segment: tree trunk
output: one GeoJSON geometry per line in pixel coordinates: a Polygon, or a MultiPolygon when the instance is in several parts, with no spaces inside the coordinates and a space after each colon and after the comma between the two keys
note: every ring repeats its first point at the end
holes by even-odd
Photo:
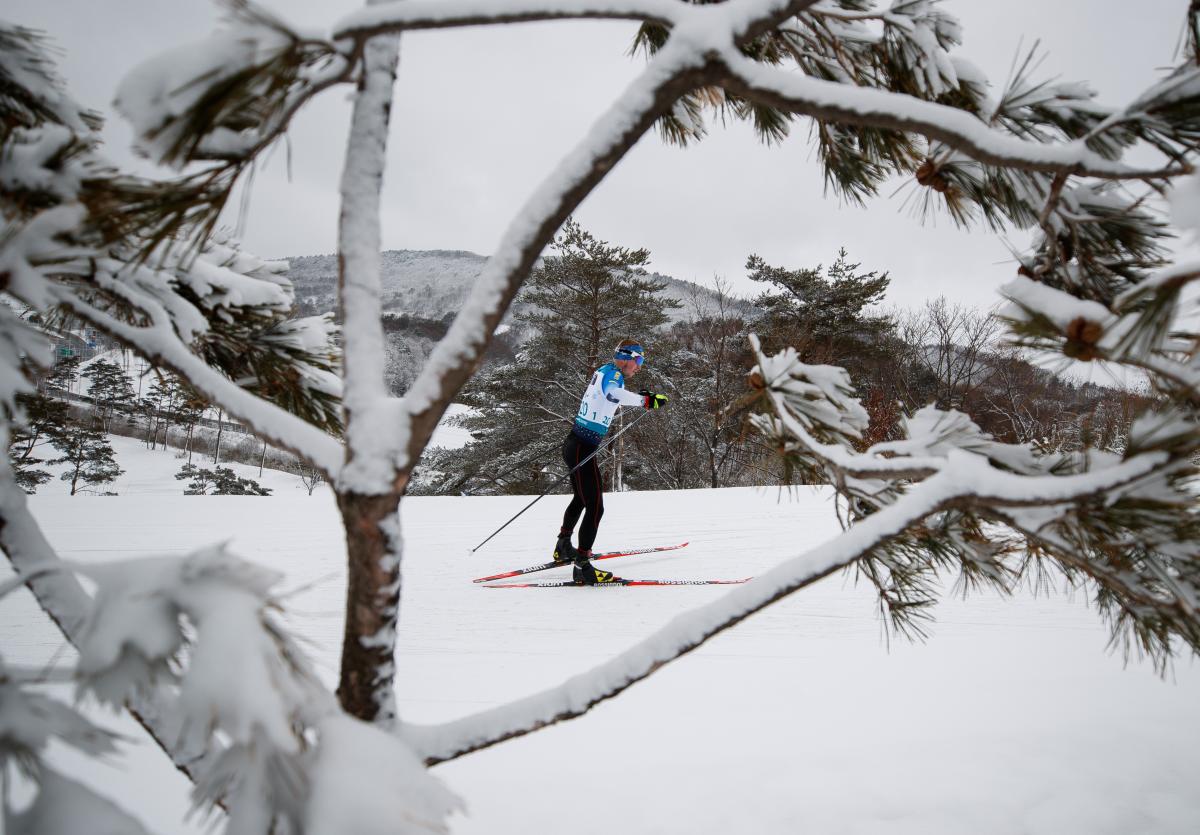
{"type": "Polygon", "coordinates": [[[263,448],[262,455],[260,461],[260,469],[258,474],[260,478],[263,476],[263,472],[265,465],[265,460],[267,453],[267,444],[265,440],[263,442],[263,448]]]}
{"type": "Polygon", "coordinates": [[[384,495],[339,494],[338,499],[347,538],[348,576],[345,626],[338,697],[343,709],[353,716],[368,722],[387,723],[395,716],[391,693],[396,625],[398,621],[401,541],[399,522],[400,491],[384,495]]]}
{"type": "Polygon", "coordinates": [[[218,465],[220,455],[223,430],[223,410],[219,409],[217,418],[218,426],[218,431],[214,453],[214,466],[218,465]]]}

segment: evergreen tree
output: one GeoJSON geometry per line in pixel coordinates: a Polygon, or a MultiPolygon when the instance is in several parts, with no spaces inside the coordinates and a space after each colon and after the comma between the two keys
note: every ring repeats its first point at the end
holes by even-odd
{"type": "Polygon", "coordinates": [[[120,415],[131,415],[135,410],[136,397],[127,375],[121,367],[107,360],[101,359],[92,363],[81,375],[90,381],[89,394],[92,401],[94,419],[98,427],[106,434],[110,429],[112,419],[120,415]]]}
{"type": "Polygon", "coordinates": [[[518,299],[525,306],[517,321],[533,333],[513,362],[478,373],[462,399],[475,410],[461,421],[475,440],[464,448],[427,457],[425,466],[440,473],[433,489],[437,492],[539,492],[562,471],[556,453],[572,420],[590,373],[608,360],[615,345],[624,337],[635,336],[647,344],[679,303],[661,294],[667,283],[649,275],[645,267],[651,257],[646,249],[629,249],[597,239],[570,218],[552,244],[554,252],[531,275],[518,299]]]}
{"type": "Polygon", "coordinates": [[[10,431],[9,455],[18,485],[28,493],[34,493],[37,487],[50,480],[52,474],[36,466],[46,462],[34,454],[37,448],[60,438],[69,421],[68,404],[60,398],[69,391],[77,376],[78,357],[68,357],[59,361],[48,374],[38,379],[35,391],[31,394],[16,396],[23,413],[23,419],[13,422],[10,431]]]}
{"type": "Polygon", "coordinates": [[[169,430],[176,425],[183,425],[187,432],[186,446],[190,446],[191,432],[203,411],[194,392],[173,375],[163,374],[151,385],[142,401],[142,410],[148,422],[148,445],[153,449],[157,444],[161,432],[163,449],[169,448],[169,430]]]}
{"type": "Polygon", "coordinates": [[[188,456],[188,463],[191,463],[193,453],[192,444],[195,428],[202,418],[207,405],[203,398],[173,375],[169,380],[171,387],[171,399],[174,404],[174,418],[185,434],[184,448],[188,456]]]}
{"type": "Polygon", "coordinates": [[[743,427],[747,392],[744,370],[750,362],[747,315],[755,313],[751,306],[732,297],[727,282],[718,278],[711,294],[697,287],[689,302],[690,318],[675,324],[664,338],[652,368],[656,379],[671,396],[670,408],[640,428],[632,442],[638,453],[634,466],[638,468],[639,484],[663,489],[678,489],[736,485],[761,456],[744,436],[743,427]]]}
{"type": "Polygon", "coordinates": [[[271,494],[271,490],[260,485],[252,479],[240,477],[230,468],[217,466],[213,469],[200,468],[193,464],[188,463],[174,476],[178,480],[191,479],[183,494],[187,495],[246,495],[267,496],[271,494]]]}
{"type": "Polygon", "coordinates": [[[746,264],[749,279],[769,286],[754,301],[764,314],[756,329],[766,349],[777,351],[793,347],[804,363],[843,367],[862,392],[870,420],[859,442],[864,448],[872,442],[891,438],[901,414],[896,406],[898,381],[927,377],[922,364],[910,361],[911,351],[897,352],[896,324],[890,316],[869,309],[882,301],[891,280],[886,272],[860,272],[860,264],[848,262],[846,249],[842,248],[832,266],[791,270],[766,264],[762,258],[751,253],[746,264]]]}
{"type": "Polygon", "coordinates": [[[112,482],[124,472],[116,463],[114,451],[108,441],[105,433],[84,421],[71,421],[55,442],[64,455],[49,462],[53,464],[68,463],[68,469],[61,474],[61,479],[70,483],[70,495],[74,496],[85,485],[89,488],[112,482]]]}
{"type": "Polygon", "coordinates": [[[769,265],[759,256],[751,254],[745,263],[749,279],[769,285],[754,301],[766,314],[759,331],[764,345],[775,350],[794,346],[803,362],[837,365],[847,369],[854,379],[861,374],[871,356],[880,352],[895,328],[888,316],[870,312],[868,308],[882,301],[890,281],[887,273],[859,272],[861,264],[848,262],[846,250],[841,249],[835,262],[827,270],[818,264],[817,268],[792,270],[769,265]]]}
{"type": "Polygon", "coordinates": [[[570,218],[551,246],[557,254],[549,257],[531,275],[517,300],[532,308],[518,318],[537,329],[536,347],[547,356],[552,355],[564,368],[573,372],[582,384],[593,370],[608,360],[614,346],[627,335],[646,339],[668,321],[668,311],[680,307],[679,303],[660,295],[667,283],[650,276],[645,268],[650,258],[649,250],[619,247],[597,239],[570,218]]]}

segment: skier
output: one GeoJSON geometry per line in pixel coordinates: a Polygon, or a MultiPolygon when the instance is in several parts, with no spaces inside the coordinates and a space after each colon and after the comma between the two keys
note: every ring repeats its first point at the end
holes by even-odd
{"type": "Polygon", "coordinates": [[[613,417],[620,406],[640,406],[647,409],[664,408],[668,396],[643,390],[638,395],[624,390],[625,379],[635,376],[644,361],[644,348],[634,340],[623,340],[615,349],[613,360],[594,371],[584,394],[572,428],[563,445],[563,459],[571,473],[573,497],[565,513],[553,557],[556,562],[573,564],[574,582],[586,585],[623,582],[610,572],[596,569],[591,562],[592,547],[603,511],[603,496],[601,475],[595,457],[580,466],[580,462],[596,451],[608,430],[613,417]],[[582,512],[583,516],[577,548],[571,545],[571,537],[582,512]]]}

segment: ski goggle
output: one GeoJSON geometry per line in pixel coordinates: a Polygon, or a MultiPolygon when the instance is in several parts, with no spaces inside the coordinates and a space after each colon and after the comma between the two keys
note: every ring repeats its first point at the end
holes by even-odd
{"type": "Polygon", "coordinates": [[[639,368],[643,365],[645,357],[643,353],[644,349],[639,345],[633,345],[620,348],[614,353],[614,358],[620,360],[633,360],[639,368]]]}

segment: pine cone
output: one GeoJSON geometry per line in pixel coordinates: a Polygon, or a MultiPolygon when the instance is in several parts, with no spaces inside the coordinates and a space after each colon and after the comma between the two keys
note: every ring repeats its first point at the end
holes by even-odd
{"type": "Polygon", "coordinates": [[[1103,334],[1103,328],[1101,324],[1082,317],[1077,317],[1069,323],[1066,329],[1067,340],[1063,350],[1065,355],[1074,359],[1082,361],[1091,361],[1099,358],[1101,354],[1097,347],[1097,343],[1103,334]]]}
{"type": "Polygon", "coordinates": [[[932,188],[940,193],[945,193],[949,187],[949,183],[946,181],[932,161],[927,159],[922,164],[915,173],[915,177],[920,185],[932,188]]]}

